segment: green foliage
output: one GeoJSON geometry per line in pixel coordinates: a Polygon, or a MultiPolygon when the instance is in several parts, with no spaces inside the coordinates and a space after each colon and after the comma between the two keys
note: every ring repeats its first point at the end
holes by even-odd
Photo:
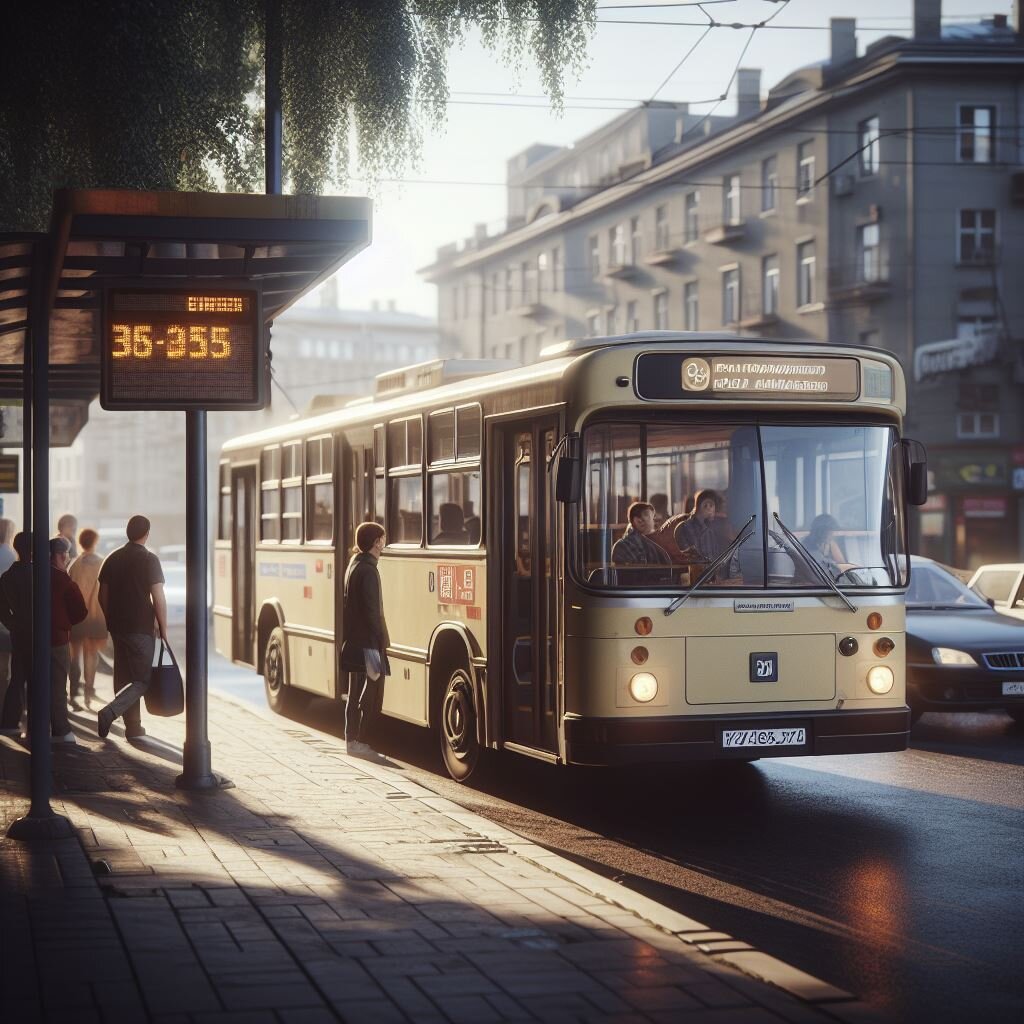
{"type": "MultiPolygon", "coordinates": [[[[265,48],[265,0],[23,0],[5,11],[0,93],[0,230],[44,229],[54,187],[257,190],[263,186],[263,72],[265,48]]],[[[446,114],[448,53],[477,25],[486,44],[517,69],[532,55],[554,103],[561,102],[563,73],[580,69],[594,21],[594,0],[280,0],[282,89],[286,191],[317,194],[327,185],[344,186],[352,154],[368,176],[399,169],[416,157],[424,130],[442,125],[446,114]]]]}

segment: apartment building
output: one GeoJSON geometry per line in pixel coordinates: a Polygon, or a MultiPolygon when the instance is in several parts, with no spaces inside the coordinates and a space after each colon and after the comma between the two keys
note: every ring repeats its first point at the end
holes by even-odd
{"type": "Polygon", "coordinates": [[[854,18],[832,19],[830,60],[794,70],[760,97],[759,71],[740,70],[736,117],[700,122],[683,104],[667,104],[654,125],[649,107],[630,111],[570,148],[532,147],[509,161],[508,229],[493,238],[480,229],[470,240],[443,247],[423,275],[438,285],[441,344],[445,352],[530,361],[544,345],[568,337],[657,329],[738,331],[755,337],[818,338],[886,348],[904,361],[912,393],[907,431],[930,446],[933,497],[913,523],[915,550],[964,566],[1024,555],[1024,295],[1016,283],[1024,269],[1024,48],[1018,4],[1013,17],[941,26],[941,0],[915,0],[913,36],[880,38],[859,55],[854,18]],[[605,176],[576,175],[582,156],[604,152],[605,176]],[[668,142],[663,125],[672,116],[676,126],[668,142]]]}

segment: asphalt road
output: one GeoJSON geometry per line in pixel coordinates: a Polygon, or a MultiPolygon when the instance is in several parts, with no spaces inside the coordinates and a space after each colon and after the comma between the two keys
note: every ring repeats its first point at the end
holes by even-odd
{"type": "MultiPolygon", "coordinates": [[[[1003,714],[925,715],[914,729],[912,750],[897,754],[829,758],[763,760],[751,765],[695,767],[676,770],[570,771],[511,755],[493,757],[486,778],[471,787],[457,786],[444,775],[430,738],[422,730],[389,721],[378,740],[378,747],[425,785],[494,821],[861,997],[901,1022],[1010,1021],[1024,1020],[1024,814],[1024,737],[1003,714]]],[[[265,708],[261,678],[213,658],[210,685],[265,708]]],[[[297,719],[339,737],[344,728],[340,707],[319,699],[297,719]]]]}

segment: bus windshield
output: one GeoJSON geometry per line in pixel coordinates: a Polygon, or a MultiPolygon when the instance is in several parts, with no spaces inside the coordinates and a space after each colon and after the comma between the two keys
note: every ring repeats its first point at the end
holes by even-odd
{"type": "Polygon", "coordinates": [[[719,424],[662,421],[645,423],[599,422],[584,431],[584,483],[576,567],[581,581],[600,588],[689,589],[742,533],[747,535],[702,584],[701,588],[823,588],[822,570],[841,588],[905,587],[907,567],[898,439],[889,426],[837,424],[719,424]]]}

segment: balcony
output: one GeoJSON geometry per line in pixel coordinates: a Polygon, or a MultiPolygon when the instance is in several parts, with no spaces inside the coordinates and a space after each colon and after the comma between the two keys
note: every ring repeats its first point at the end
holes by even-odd
{"type": "Polygon", "coordinates": [[[745,235],[745,223],[741,221],[736,223],[724,223],[712,228],[704,233],[703,238],[706,243],[717,245],[729,245],[743,239],[745,235]]]}
{"type": "Polygon", "coordinates": [[[637,273],[637,266],[633,263],[624,263],[610,262],[606,268],[603,275],[605,279],[626,280],[634,278],[637,273]]]}
{"type": "Polygon", "coordinates": [[[752,331],[767,334],[771,334],[780,322],[777,306],[773,311],[766,311],[762,295],[752,293],[742,297],[740,311],[740,318],[737,324],[738,328],[744,331],[752,331]]]}
{"type": "Polygon", "coordinates": [[[533,298],[525,298],[517,305],[513,307],[508,311],[510,315],[519,317],[536,319],[545,315],[547,311],[547,306],[535,297],[533,298]]]}
{"type": "Polygon", "coordinates": [[[673,264],[679,260],[684,254],[684,250],[677,247],[666,246],[665,248],[659,248],[647,254],[643,257],[643,261],[646,265],[655,266],[661,266],[673,264]]]}
{"type": "Polygon", "coordinates": [[[829,268],[828,277],[828,306],[864,305],[871,304],[887,299],[892,290],[887,263],[883,261],[877,265],[861,262],[854,266],[829,268]]]}

